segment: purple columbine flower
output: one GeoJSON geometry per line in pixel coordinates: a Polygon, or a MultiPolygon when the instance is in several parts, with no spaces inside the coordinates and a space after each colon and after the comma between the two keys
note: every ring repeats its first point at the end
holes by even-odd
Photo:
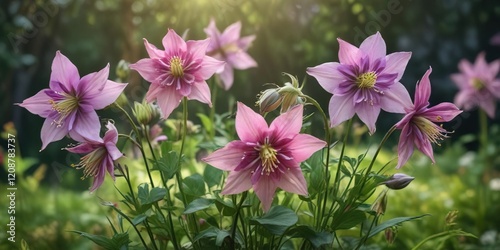
{"type": "Polygon", "coordinates": [[[145,99],[149,102],[156,100],[162,112],[162,116],[166,119],[179,104],[182,98],[194,99],[211,106],[211,101],[210,90],[205,80],[211,77],[214,73],[222,71],[225,63],[205,55],[211,39],[197,41],[185,41],[173,30],[169,29],[162,42],[166,50],[160,50],[144,39],[145,47],[150,58],[144,58],[135,63],[130,65],[130,68],[136,70],[143,78],[151,83],[145,99]]]}
{"type": "Polygon", "coordinates": [[[399,81],[411,56],[411,52],[398,52],[386,55],[386,45],[379,32],[363,40],[359,48],[339,39],[339,62],[330,62],[306,69],[307,73],[316,78],[320,85],[328,92],[333,94],[329,104],[329,111],[332,128],[353,117],[355,113],[368,127],[371,134],[376,130],[375,124],[381,109],[394,113],[404,113],[404,108],[411,106],[411,100],[406,89],[399,81]]]}
{"type": "Polygon", "coordinates": [[[456,96],[454,101],[457,106],[466,110],[470,110],[477,106],[478,106],[484,110],[490,118],[494,118],[497,100],[500,99],[500,79],[496,78],[500,70],[500,60],[496,60],[488,64],[485,58],[485,53],[479,53],[473,66],[472,64],[466,60],[461,60],[458,66],[461,72],[462,73],[451,74],[452,79],[460,89],[456,96]]]}
{"type": "Polygon", "coordinates": [[[93,184],[90,189],[91,193],[102,185],[107,171],[109,173],[113,180],[115,180],[114,171],[114,161],[123,156],[123,155],[116,146],[118,139],[118,133],[116,127],[109,121],[107,125],[108,130],[102,139],[100,137],[98,141],[85,141],[74,147],[64,149],[73,153],[86,154],[81,159],[79,163],[73,166],[79,169],[83,168],[83,178],[92,177],[94,178],[93,184]]]}
{"type": "Polygon", "coordinates": [[[240,38],[241,22],[237,22],[232,24],[225,29],[221,35],[220,31],[217,28],[213,18],[207,28],[205,28],[205,33],[211,38],[211,42],[207,50],[207,54],[219,60],[225,61],[226,63],[223,71],[219,73],[222,81],[223,87],[226,90],[230,89],[233,83],[234,77],[234,69],[242,70],[258,66],[255,60],[246,53],[252,42],[255,38],[255,35],[246,36],[240,38]]]}
{"type": "Polygon", "coordinates": [[[396,124],[396,128],[402,129],[398,145],[398,163],[396,168],[401,168],[408,160],[412,154],[415,146],[435,163],[433,155],[432,143],[437,144],[446,137],[449,132],[435,123],[448,122],[454,118],[462,112],[453,103],[445,102],[429,108],[429,101],[431,90],[429,76],[432,72],[432,68],[428,69],[416,87],[414,101],[414,105],[410,108],[406,110],[406,114],[403,119],[396,124]]]}
{"type": "Polygon", "coordinates": [[[239,102],[236,117],[236,130],[240,140],[232,141],[223,148],[216,151],[202,160],[221,170],[231,171],[221,194],[236,194],[253,188],[257,196],[261,201],[264,212],[270,209],[276,188],[280,188],[288,192],[307,195],[307,184],[300,167],[300,163],[310,157],[313,153],[326,146],[325,142],[306,134],[299,134],[302,125],[303,105],[298,105],[275,119],[269,127],[263,117],[239,102]]]}
{"type": "Polygon", "coordinates": [[[99,134],[101,126],[99,119],[95,110],[100,110],[113,103],[123,91],[127,84],[121,84],[108,80],[109,70],[109,64],[103,69],[98,72],[92,73],[80,78],[77,68],[68,58],[58,51],[57,52],[52,64],[52,71],[49,85],[50,89],[44,89],[40,91],[35,95],[23,101],[19,106],[23,107],[32,113],[40,116],[46,119],[41,130],[42,150],[51,142],[57,141],[68,135],[74,139],[79,141],[84,140],[100,140],[99,134]]]}

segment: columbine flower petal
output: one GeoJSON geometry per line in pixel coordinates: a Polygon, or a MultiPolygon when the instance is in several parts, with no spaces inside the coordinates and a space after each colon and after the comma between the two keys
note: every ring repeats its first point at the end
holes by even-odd
{"type": "Polygon", "coordinates": [[[381,109],[389,112],[404,113],[406,108],[412,108],[411,100],[404,86],[398,82],[402,75],[411,53],[395,53],[386,56],[386,45],[380,34],[376,33],[363,41],[359,48],[339,39],[339,63],[327,63],[307,69],[307,73],[315,77],[322,87],[333,95],[329,105],[329,110],[332,127],[337,125],[357,114],[368,127],[371,133],[375,133],[375,124],[381,109]]]}
{"type": "Polygon", "coordinates": [[[223,75],[221,77],[223,87],[227,90],[232,86],[234,78],[232,69],[238,69],[242,70],[257,66],[257,63],[246,52],[252,41],[254,40],[255,36],[251,36],[240,38],[241,24],[242,23],[238,22],[232,24],[224,30],[221,34],[217,28],[213,18],[207,28],[205,28],[205,33],[212,39],[208,51],[209,55],[226,62],[225,69],[216,72],[223,75]]]}
{"type": "Polygon", "coordinates": [[[58,51],[57,52],[52,64],[52,69],[49,86],[50,88],[59,92],[62,91],[61,87],[65,87],[69,91],[76,89],[80,78],[78,71],[76,67],[68,58],[58,51]]]}
{"type": "Polygon", "coordinates": [[[42,150],[51,142],[62,139],[66,135],[70,135],[73,139],[80,140],[99,140],[100,123],[95,110],[101,109],[115,101],[127,84],[118,84],[107,80],[109,72],[109,64],[98,72],[89,74],[80,79],[77,69],[68,59],[58,51],[57,52],[52,65],[52,70],[50,84],[50,89],[45,89],[41,91],[34,96],[25,100],[19,106],[24,107],[33,113],[37,114],[46,119],[42,128],[41,134],[42,144],[42,150]]]}
{"type": "Polygon", "coordinates": [[[433,154],[432,143],[439,144],[439,142],[445,138],[448,132],[444,129],[433,122],[444,122],[449,121],[462,112],[456,106],[450,103],[442,103],[428,109],[430,93],[431,90],[429,76],[433,69],[429,68],[424,75],[416,87],[415,96],[415,105],[411,108],[407,109],[405,117],[394,126],[397,128],[402,129],[398,146],[398,161],[397,168],[402,167],[408,160],[413,152],[414,145],[434,162],[435,162],[433,154]]]}
{"type": "Polygon", "coordinates": [[[377,32],[377,33],[366,38],[361,44],[359,48],[360,50],[364,52],[364,54],[368,56],[373,63],[376,59],[387,56],[386,55],[386,45],[379,32],[377,32]]]}
{"type": "Polygon", "coordinates": [[[477,106],[484,110],[488,115],[490,117],[494,119],[496,102],[500,97],[500,81],[496,79],[497,76],[500,70],[500,61],[496,60],[488,64],[485,58],[485,53],[483,52],[478,55],[473,65],[466,60],[461,60],[458,66],[461,72],[457,74],[451,74],[452,79],[460,89],[455,98],[455,103],[457,106],[466,110],[470,110],[477,106]]]}
{"type": "Polygon", "coordinates": [[[143,78],[152,83],[146,95],[146,101],[151,102],[156,100],[161,110],[163,118],[167,118],[179,104],[182,98],[194,99],[211,105],[210,98],[210,92],[207,85],[206,80],[211,77],[214,73],[222,71],[225,63],[205,55],[207,48],[210,43],[209,39],[198,41],[185,41],[178,35],[173,30],[169,29],[162,41],[165,51],[161,51],[152,45],[145,41],[145,45],[151,58],[142,59],[135,63],[130,65],[130,68],[138,71],[143,78]]]}
{"type": "Polygon", "coordinates": [[[233,141],[202,160],[220,169],[231,171],[221,194],[234,194],[242,192],[253,187],[255,193],[260,200],[264,211],[268,211],[271,206],[276,188],[279,187],[284,190],[302,195],[307,195],[307,186],[299,164],[325,145],[326,143],[311,136],[299,134],[302,123],[303,106],[299,105],[275,119],[269,128],[263,117],[239,102],[236,117],[236,129],[241,141],[233,141]]]}
{"type": "Polygon", "coordinates": [[[260,137],[263,135],[263,131],[267,130],[268,126],[266,122],[262,116],[258,114],[248,107],[238,101],[237,108],[237,113],[235,123],[236,130],[239,137],[242,141],[246,142],[257,141],[261,139],[260,137]]]}

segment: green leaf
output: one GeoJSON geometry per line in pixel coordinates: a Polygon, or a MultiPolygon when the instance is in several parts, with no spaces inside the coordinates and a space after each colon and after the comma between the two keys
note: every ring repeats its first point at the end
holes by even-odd
{"type": "Polygon", "coordinates": [[[221,247],[226,237],[230,237],[230,235],[228,231],[219,229],[215,227],[211,227],[201,232],[197,235],[194,237],[193,242],[196,242],[204,238],[209,239],[215,238],[216,244],[219,247],[221,247]]]}
{"type": "Polygon", "coordinates": [[[228,231],[224,230],[218,230],[218,232],[216,238],[216,245],[220,247],[221,247],[224,242],[224,240],[226,237],[230,237],[230,235],[228,231]]]}
{"type": "Polygon", "coordinates": [[[312,196],[323,191],[325,186],[324,169],[322,161],[322,153],[323,152],[319,151],[315,153],[306,161],[306,165],[310,167],[310,178],[309,195],[312,196]]]}
{"type": "Polygon", "coordinates": [[[195,174],[185,178],[182,183],[185,195],[191,195],[189,196],[197,197],[205,195],[206,192],[205,187],[205,183],[202,176],[199,174],[195,174]]]}
{"type": "Polygon", "coordinates": [[[332,233],[324,232],[317,232],[312,228],[309,226],[305,225],[301,225],[293,228],[288,231],[286,235],[289,235],[293,238],[303,238],[308,240],[316,249],[319,248],[324,245],[331,245],[333,241],[333,235],[332,233]]]}
{"type": "Polygon", "coordinates": [[[221,180],[223,173],[223,171],[214,167],[208,166],[206,167],[205,168],[203,174],[204,181],[207,183],[208,187],[211,187],[219,184],[221,180]]]}
{"type": "Polygon", "coordinates": [[[362,222],[366,219],[366,215],[365,212],[358,210],[350,210],[352,211],[345,212],[340,215],[336,215],[338,219],[340,216],[340,219],[337,224],[338,225],[332,225],[333,230],[349,229],[353,227],[354,227],[362,222]]]}
{"type": "Polygon", "coordinates": [[[215,199],[199,198],[192,201],[192,202],[188,204],[183,214],[190,214],[207,208],[215,202],[215,199]]]}
{"type": "MultiPolygon", "coordinates": [[[[157,162],[153,161],[153,170],[157,170],[161,171],[164,176],[168,179],[174,178],[173,177],[179,169],[178,166],[178,161],[179,159],[176,151],[170,151],[162,153],[162,157],[159,158],[157,162]]],[[[162,151],[164,150],[162,146],[162,151]]]]}
{"type": "Polygon", "coordinates": [[[133,219],[132,220],[133,225],[137,225],[143,222],[147,217],[147,215],[143,213],[144,214],[140,214],[133,219]]]}
{"type": "Polygon", "coordinates": [[[146,183],[144,183],[138,186],[138,198],[141,204],[144,205],[148,205],[160,200],[166,195],[167,190],[164,188],[156,187],[150,190],[149,189],[149,185],[146,183]]]}
{"type": "Polygon", "coordinates": [[[250,224],[257,224],[262,226],[266,229],[272,234],[278,235],[282,235],[289,227],[293,225],[298,221],[298,217],[293,210],[283,206],[274,206],[266,213],[262,216],[250,219],[250,224]]]}
{"type": "Polygon", "coordinates": [[[92,241],[105,249],[109,250],[124,249],[128,249],[128,245],[130,241],[128,233],[121,233],[113,235],[111,239],[104,236],[98,235],[94,235],[79,231],[69,231],[79,234],[84,237],[91,240],[92,241]]]}
{"type": "Polygon", "coordinates": [[[210,118],[204,114],[202,113],[197,113],[196,115],[199,117],[203,126],[208,133],[212,133],[211,132],[213,129],[213,124],[210,118]]]}
{"type": "Polygon", "coordinates": [[[394,218],[384,222],[373,228],[368,237],[366,238],[370,238],[374,236],[378,233],[386,229],[387,228],[398,225],[399,224],[404,222],[413,220],[421,218],[427,216],[429,216],[429,214],[425,214],[423,215],[411,217],[400,217],[394,218]]]}

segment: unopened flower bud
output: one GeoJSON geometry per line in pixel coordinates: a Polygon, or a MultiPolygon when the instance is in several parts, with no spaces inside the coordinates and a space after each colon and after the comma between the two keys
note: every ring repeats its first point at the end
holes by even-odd
{"type": "Polygon", "coordinates": [[[371,209],[371,210],[375,211],[378,215],[381,215],[385,213],[387,205],[387,199],[386,192],[387,194],[387,189],[383,189],[385,190],[381,192],[374,203],[372,204],[371,209]]]}
{"type": "Polygon", "coordinates": [[[458,216],[459,211],[458,210],[454,210],[449,212],[448,213],[446,216],[445,221],[446,225],[451,225],[455,224],[455,221],[458,216]]]}
{"type": "Polygon", "coordinates": [[[119,105],[117,106],[123,107],[127,105],[128,103],[128,99],[126,95],[122,92],[119,96],[115,101],[114,104],[119,105]]]}
{"type": "Polygon", "coordinates": [[[116,72],[115,72],[118,78],[119,82],[125,82],[128,78],[130,70],[129,67],[129,63],[122,59],[123,60],[120,60],[116,68],[116,72]]]}
{"type": "Polygon", "coordinates": [[[262,114],[273,111],[274,110],[281,104],[283,97],[278,93],[278,89],[274,88],[272,89],[267,89],[261,92],[258,97],[258,101],[256,103],[259,107],[261,115],[262,114]]]}
{"type": "Polygon", "coordinates": [[[153,113],[153,109],[150,104],[143,102],[144,103],[134,102],[134,106],[133,113],[137,120],[140,124],[147,125],[152,119],[153,113]]]}
{"type": "Polygon", "coordinates": [[[393,175],[386,181],[384,183],[387,187],[391,189],[396,190],[402,189],[409,185],[411,181],[413,181],[415,178],[411,176],[409,176],[405,174],[399,173],[397,173],[393,175]]]}
{"type": "Polygon", "coordinates": [[[393,244],[394,240],[395,241],[397,233],[397,229],[392,227],[388,227],[390,228],[386,228],[384,233],[385,237],[386,240],[389,245],[393,244]]]}

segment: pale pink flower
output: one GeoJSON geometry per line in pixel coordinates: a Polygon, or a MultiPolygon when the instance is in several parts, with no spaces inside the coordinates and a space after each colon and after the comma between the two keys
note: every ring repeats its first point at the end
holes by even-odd
{"type": "Polygon", "coordinates": [[[402,167],[408,160],[412,154],[415,146],[426,155],[434,162],[432,143],[437,144],[446,137],[449,132],[435,123],[448,122],[462,112],[452,103],[444,102],[429,108],[429,99],[431,91],[431,87],[429,77],[432,71],[431,67],[424,75],[416,87],[414,101],[414,105],[410,108],[406,110],[406,114],[402,120],[395,125],[397,128],[402,130],[400,136],[398,147],[398,163],[396,169],[402,167]]]}
{"type": "Polygon", "coordinates": [[[268,211],[271,206],[276,188],[280,188],[285,191],[302,195],[307,195],[307,185],[299,164],[310,157],[313,153],[326,146],[325,142],[306,134],[299,134],[302,125],[303,105],[298,105],[278,117],[268,126],[264,118],[242,103],[238,103],[238,107],[236,115],[236,131],[240,139],[229,143],[225,147],[214,152],[202,160],[215,167],[230,172],[221,194],[236,194],[253,188],[257,196],[261,200],[264,211],[268,211]]]}
{"type": "Polygon", "coordinates": [[[225,61],[226,63],[223,71],[219,74],[223,84],[223,88],[227,90],[232,86],[234,79],[234,69],[242,70],[258,66],[255,60],[246,53],[252,42],[255,38],[255,35],[252,35],[240,38],[241,22],[237,22],[232,24],[225,29],[221,35],[220,31],[217,28],[213,18],[207,28],[205,28],[205,33],[211,38],[211,42],[207,50],[207,54],[219,60],[225,61]]]}
{"type": "Polygon", "coordinates": [[[49,86],[51,88],[41,90],[35,95],[23,101],[19,106],[26,108],[29,112],[36,114],[46,119],[41,130],[42,150],[51,142],[57,141],[68,135],[76,140],[100,140],[99,134],[101,126],[98,116],[95,110],[100,110],[113,103],[122,92],[127,84],[118,83],[108,80],[109,70],[109,64],[103,69],[98,72],[92,73],[80,78],[78,71],[74,64],[66,57],[61,53],[58,50],[52,64],[52,69],[49,86]]]}
{"type": "Polygon", "coordinates": [[[214,73],[222,71],[225,63],[205,55],[211,39],[197,41],[185,41],[173,30],[169,29],[162,42],[165,50],[160,50],[144,39],[145,47],[150,58],[144,58],[135,63],[130,65],[130,68],[136,70],[143,78],[151,83],[145,99],[149,102],[156,100],[165,120],[179,104],[183,97],[200,101],[211,106],[210,90],[205,80],[209,79],[214,73]]]}
{"type": "Polygon", "coordinates": [[[107,171],[109,173],[113,180],[115,180],[114,171],[114,161],[123,156],[123,155],[116,146],[118,139],[118,133],[115,126],[110,121],[106,126],[108,129],[103,138],[96,141],[88,140],[83,142],[76,146],[64,149],[70,152],[81,154],[85,154],[77,165],[72,165],[79,169],[83,168],[84,178],[90,177],[94,178],[93,184],[89,190],[92,192],[99,188],[103,182],[107,171]]]}
{"type": "Polygon", "coordinates": [[[500,69],[500,60],[496,60],[488,64],[485,58],[485,53],[480,53],[477,57],[475,63],[473,65],[465,59],[461,60],[458,66],[461,72],[450,75],[452,79],[455,82],[459,89],[454,101],[457,106],[467,111],[472,109],[478,106],[484,110],[491,119],[495,117],[496,102],[500,97],[500,79],[496,78],[500,69]]]}
{"type": "Polygon", "coordinates": [[[394,113],[404,113],[404,108],[411,106],[411,100],[406,89],[399,81],[411,56],[411,52],[398,52],[386,55],[386,45],[379,32],[365,39],[358,48],[344,41],[339,38],[339,62],[328,62],[315,67],[308,68],[307,73],[316,78],[320,85],[328,92],[333,94],[329,104],[329,111],[332,128],[353,117],[355,113],[367,126],[372,134],[376,131],[375,124],[381,109],[394,113]]]}

